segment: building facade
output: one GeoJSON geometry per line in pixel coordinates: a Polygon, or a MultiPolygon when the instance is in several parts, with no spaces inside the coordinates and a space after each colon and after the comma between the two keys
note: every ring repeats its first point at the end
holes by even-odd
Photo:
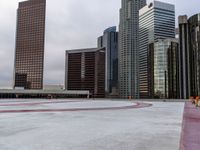
{"type": "Polygon", "coordinates": [[[45,20],[46,4],[46,0],[27,0],[29,1],[20,2],[19,5],[17,12],[17,18],[16,41],[15,55],[14,74],[14,88],[35,89],[42,89],[43,87],[43,77],[44,55],[45,32],[45,20]]]}
{"type": "Polygon", "coordinates": [[[176,39],[163,39],[165,40],[160,39],[162,40],[157,40],[156,42],[149,44],[148,55],[148,72],[149,72],[148,76],[149,92],[150,98],[160,98],[171,99],[175,99],[179,98],[179,71],[178,64],[179,66],[178,55],[178,40],[176,39]]]}
{"type": "Polygon", "coordinates": [[[140,98],[149,98],[148,91],[149,87],[148,86],[148,66],[147,61],[148,45],[153,42],[159,39],[174,38],[175,38],[175,6],[171,4],[166,3],[157,1],[152,2],[141,9],[140,8],[139,15],[139,77],[140,85],[139,83],[140,93],[140,98]]]}
{"type": "Polygon", "coordinates": [[[90,49],[86,49],[70,50],[66,51],[66,55],[65,76],[65,89],[68,90],[85,90],[90,92],[92,98],[93,97],[100,98],[104,98],[105,96],[105,48],[99,48],[101,49],[96,48],[92,48],[90,49]]]}
{"type": "Polygon", "coordinates": [[[186,99],[187,99],[191,96],[200,96],[200,46],[199,48],[200,42],[200,14],[195,14],[189,18],[185,15],[183,16],[179,16],[179,39],[180,46],[179,53],[180,57],[179,59],[180,65],[179,69],[180,73],[180,90],[181,88],[180,97],[186,99]]]}
{"type": "Polygon", "coordinates": [[[179,19],[179,66],[179,80],[180,86],[179,84],[180,90],[180,98],[183,99],[187,99],[189,98],[191,93],[189,92],[191,91],[190,84],[190,59],[189,42],[188,22],[188,17],[185,15],[183,16],[179,16],[178,21],[179,19]]]}
{"type": "Polygon", "coordinates": [[[114,95],[118,95],[118,91],[117,93],[118,87],[118,31],[117,33],[116,28],[115,26],[109,28],[104,31],[103,36],[100,36],[97,41],[98,47],[99,48],[105,47],[105,65],[105,88],[106,94],[107,96],[114,95]]]}
{"type": "Polygon", "coordinates": [[[196,14],[194,15],[188,19],[188,24],[189,40],[188,44],[189,44],[190,66],[190,85],[191,91],[190,91],[191,96],[200,96],[200,14],[196,14]]]}
{"type": "Polygon", "coordinates": [[[119,59],[119,93],[121,98],[139,98],[139,80],[138,76],[139,68],[138,60],[139,56],[138,52],[139,44],[138,46],[139,38],[138,40],[139,34],[139,9],[146,5],[146,0],[122,0],[122,6],[120,10],[120,14],[119,33],[119,55],[118,53],[119,59]]]}

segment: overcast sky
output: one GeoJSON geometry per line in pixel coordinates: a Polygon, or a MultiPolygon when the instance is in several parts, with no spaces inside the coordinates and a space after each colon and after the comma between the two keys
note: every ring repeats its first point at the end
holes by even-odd
{"type": "MultiPolygon", "coordinates": [[[[64,84],[64,70],[65,54],[65,50],[72,49],[81,48],[96,47],[96,38],[101,35],[104,29],[111,26],[118,26],[119,18],[119,9],[121,4],[121,0],[47,0],[46,28],[45,61],[44,80],[44,84],[64,84]]],[[[0,0],[0,88],[11,88],[13,81],[13,73],[15,45],[16,15],[16,10],[18,6],[18,2],[22,0],[0,0]]],[[[199,9],[200,1],[198,0],[191,0],[187,1],[183,0],[161,0],[161,1],[170,3],[175,4],[176,10],[176,16],[186,14],[190,16],[197,13],[200,13],[200,7],[199,9]]],[[[148,0],[149,4],[150,0],[148,0]]]]}

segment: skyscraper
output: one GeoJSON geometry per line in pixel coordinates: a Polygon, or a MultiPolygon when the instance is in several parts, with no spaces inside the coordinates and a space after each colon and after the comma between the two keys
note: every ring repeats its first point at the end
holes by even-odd
{"type": "Polygon", "coordinates": [[[200,13],[192,16],[188,19],[188,24],[189,40],[188,45],[189,43],[190,63],[190,76],[191,82],[190,80],[191,92],[191,96],[200,96],[200,13]]]}
{"type": "Polygon", "coordinates": [[[66,55],[65,76],[65,89],[68,90],[88,90],[90,93],[92,97],[97,97],[104,98],[105,96],[105,48],[99,48],[101,49],[95,48],[89,48],[91,49],[86,49],[70,50],[66,51],[66,55]]]}
{"type": "Polygon", "coordinates": [[[189,42],[188,22],[188,18],[185,14],[184,16],[179,16],[178,20],[179,22],[179,57],[179,75],[180,97],[182,99],[187,99],[189,98],[191,89],[190,88],[190,61],[193,61],[191,60],[190,59],[189,42]]]}
{"type": "Polygon", "coordinates": [[[182,16],[179,16],[179,29],[180,49],[179,53],[180,57],[179,56],[180,65],[179,70],[180,68],[180,88],[181,92],[180,94],[181,98],[189,99],[189,96],[200,96],[200,46],[199,48],[200,42],[200,14],[195,14],[188,19],[186,15],[182,16]]]}
{"type": "Polygon", "coordinates": [[[43,75],[44,53],[45,31],[45,20],[46,4],[46,0],[27,0],[29,1],[20,2],[19,5],[17,12],[17,18],[16,41],[15,55],[14,76],[14,88],[37,89],[42,89],[43,87],[43,75]]]}
{"type": "Polygon", "coordinates": [[[175,98],[179,98],[179,88],[178,71],[179,73],[178,65],[179,61],[178,60],[178,40],[176,39],[166,39],[162,40],[158,40],[150,44],[149,43],[148,56],[148,72],[149,94],[150,98],[165,98],[169,99],[175,98]]]}
{"type": "Polygon", "coordinates": [[[118,33],[116,30],[116,26],[108,28],[104,31],[103,36],[98,37],[98,48],[105,47],[105,84],[105,90],[107,95],[117,95],[118,83],[118,33]]]}
{"type": "Polygon", "coordinates": [[[139,34],[139,9],[146,5],[146,0],[122,0],[122,6],[120,10],[120,14],[119,35],[119,85],[119,89],[120,97],[122,98],[126,98],[130,97],[135,98],[139,98],[139,81],[138,74],[139,70],[138,57],[138,52],[139,44],[138,46],[139,38],[138,40],[139,34]]]}
{"type": "Polygon", "coordinates": [[[148,91],[149,87],[148,86],[148,78],[147,59],[148,45],[158,39],[173,38],[175,38],[175,9],[174,5],[162,2],[156,1],[152,2],[141,9],[140,8],[139,15],[139,76],[140,86],[139,84],[140,90],[140,98],[149,98],[148,91]]]}

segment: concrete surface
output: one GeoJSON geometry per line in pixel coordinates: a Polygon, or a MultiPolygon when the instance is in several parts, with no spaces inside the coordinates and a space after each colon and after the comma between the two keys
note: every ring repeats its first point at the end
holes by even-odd
{"type": "Polygon", "coordinates": [[[81,101],[79,100],[75,101],[67,100],[58,104],[54,101],[34,100],[27,102],[23,100],[19,101],[15,101],[0,101],[0,110],[21,110],[54,109],[77,109],[76,111],[58,112],[60,111],[50,112],[9,113],[0,113],[0,150],[178,150],[179,146],[184,103],[180,102],[146,102],[153,104],[152,107],[120,109],[98,110],[80,111],[79,108],[94,108],[115,107],[134,106],[138,103],[126,101],[81,101]]]}

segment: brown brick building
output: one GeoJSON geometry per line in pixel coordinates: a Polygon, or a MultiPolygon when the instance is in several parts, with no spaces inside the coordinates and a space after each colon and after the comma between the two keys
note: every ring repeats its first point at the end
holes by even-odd
{"type": "Polygon", "coordinates": [[[66,58],[65,87],[68,90],[89,90],[92,97],[102,98],[105,97],[105,48],[97,49],[98,48],[94,48],[90,49],[86,49],[72,50],[66,51],[66,58]]]}
{"type": "Polygon", "coordinates": [[[14,74],[15,72],[14,79],[14,88],[19,88],[17,87],[28,89],[42,89],[43,87],[43,75],[44,53],[45,31],[45,22],[46,4],[46,0],[27,0],[29,1],[20,2],[19,5],[17,12],[17,21],[16,38],[15,59],[14,74]]]}

